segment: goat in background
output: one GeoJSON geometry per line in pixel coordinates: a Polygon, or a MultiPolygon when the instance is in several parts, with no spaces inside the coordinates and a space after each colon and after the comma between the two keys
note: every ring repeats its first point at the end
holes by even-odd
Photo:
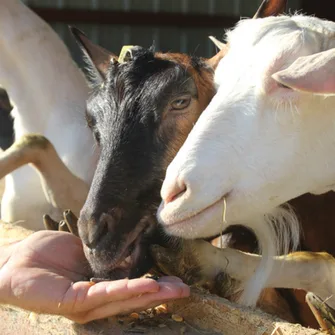
{"type": "MultiPolygon", "coordinates": [[[[37,133],[44,135],[53,145],[62,162],[74,175],[90,185],[96,164],[97,158],[93,137],[85,122],[86,101],[88,96],[89,87],[84,76],[74,62],[64,44],[54,31],[47,24],[20,1],[16,0],[3,0],[0,4],[0,43],[1,47],[0,66],[0,85],[5,88],[14,106],[12,113],[14,120],[15,140],[19,140],[24,134],[37,133]]],[[[39,176],[31,166],[24,166],[7,175],[5,181],[5,189],[1,205],[1,218],[8,222],[18,222],[26,228],[35,230],[43,229],[42,216],[46,213],[57,219],[61,218],[61,210],[53,205],[48,195],[44,192],[39,176]]]]}

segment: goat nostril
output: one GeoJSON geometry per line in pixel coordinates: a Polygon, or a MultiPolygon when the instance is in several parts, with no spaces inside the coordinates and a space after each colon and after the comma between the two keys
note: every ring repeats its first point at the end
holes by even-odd
{"type": "Polygon", "coordinates": [[[172,188],[168,190],[167,195],[165,198],[165,205],[174,201],[178,198],[182,196],[187,190],[186,184],[182,183],[181,184],[175,183],[172,188]]]}
{"type": "Polygon", "coordinates": [[[106,221],[104,220],[99,220],[99,222],[93,221],[90,222],[88,226],[88,234],[86,243],[87,247],[92,248],[96,247],[99,242],[103,236],[105,236],[108,232],[108,225],[106,221]]]}

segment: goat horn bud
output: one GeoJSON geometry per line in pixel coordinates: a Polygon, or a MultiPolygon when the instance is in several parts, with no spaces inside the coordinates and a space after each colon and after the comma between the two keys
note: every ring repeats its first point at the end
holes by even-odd
{"type": "Polygon", "coordinates": [[[222,42],[217,39],[213,36],[209,36],[209,39],[221,50],[225,47],[225,43],[222,42]]]}
{"type": "Polygon", "coordinates": [[[118,60],[119,63],[123,63],[128,61],[132,59],[132,54],[131,49],[135,46],[131,45],[126,45],[122,47],[118,60]]]}

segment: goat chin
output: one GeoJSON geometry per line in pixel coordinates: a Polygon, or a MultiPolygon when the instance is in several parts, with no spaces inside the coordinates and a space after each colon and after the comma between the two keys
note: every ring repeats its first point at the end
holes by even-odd
{"type": "Polygon", "coordinates": [[[262,255],[262,259],[256,272],[245,284],[243,293],[239,299],[239,303],[248,306],[256,306],[257,301],[262,291],[265,287],[273,267],[274,263],[274,256],[280,255],[284,255],[297,250],[300,240],[300,227],[299,222],[292,208],[287,204],[276,208],[274,211],[248,223],[248,227],[252,229],[257,237],[259,244],[260,251],[262,255]]]}

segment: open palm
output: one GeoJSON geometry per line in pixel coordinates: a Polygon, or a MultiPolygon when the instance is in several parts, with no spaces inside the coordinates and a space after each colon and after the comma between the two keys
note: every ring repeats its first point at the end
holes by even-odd
{"type": "Polygon", "coordinates": [[[157,282],[151,279],[140,278],[130,280],[126,279],[115,281],[97,283],[93,285],[84,279],[91,274],[82,249],[81,240],[73,235],[63,232],[45,231],[35,233],[23,240],[12,245],[10,255],[6,263],[0,270],[0,301],[33,311],[43,313],[64,315],[68,318],[80,323],[84,323],[89,321],[136,310],[143,310],[168,300],[189,296],[189,288],[176,277],[163,277],[157,282]]]}

